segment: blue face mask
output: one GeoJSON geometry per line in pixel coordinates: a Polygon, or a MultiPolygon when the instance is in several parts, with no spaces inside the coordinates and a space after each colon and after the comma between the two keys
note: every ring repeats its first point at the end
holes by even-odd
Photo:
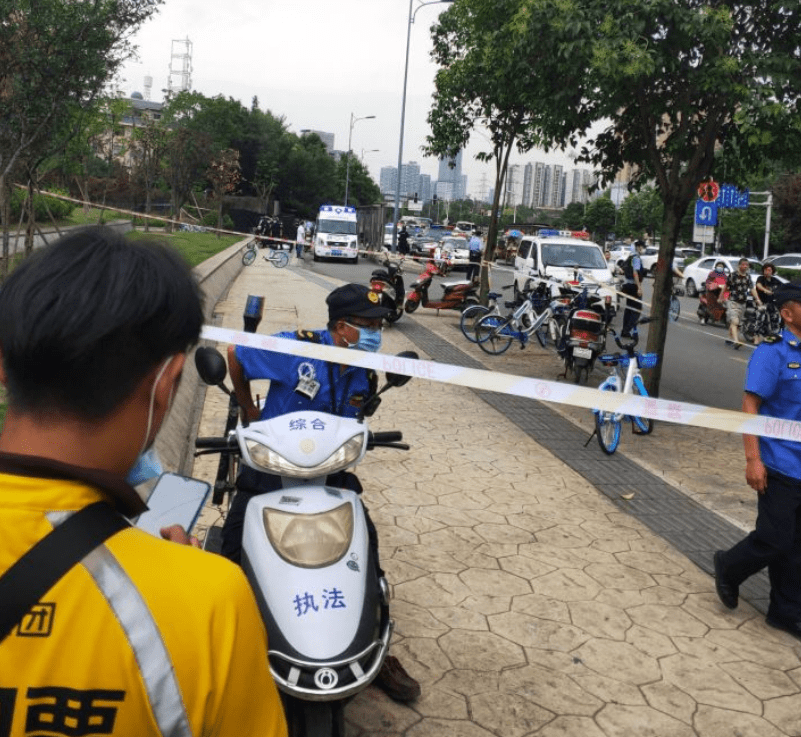
{"type": "Polygon", "coordinates": [[[127,483],[132,486],[136,486],[143,483],[148,480],[159,476],[163,473],[163,469],[154,447],[151,447],[138,456],[126,479],[127,483]]]}
{"type": "Polygon", "coordinates": [[[369,352],[376,352],[380,349],[382,341],[382,333],[381,329],[371,329],[346,323],[359,332],[359,337],[357,342],[348,347],[369,352]]]}

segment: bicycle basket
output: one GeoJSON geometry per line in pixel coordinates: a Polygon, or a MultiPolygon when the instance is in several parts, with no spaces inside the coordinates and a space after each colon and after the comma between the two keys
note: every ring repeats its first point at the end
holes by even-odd
{"type": "Polygon", "coordinates": [[[654,353],[644,353],[642,354],[638,354],[638,361],[640,368],[652,368],[656,366],[658,362],[658,354],[654,353]]]}

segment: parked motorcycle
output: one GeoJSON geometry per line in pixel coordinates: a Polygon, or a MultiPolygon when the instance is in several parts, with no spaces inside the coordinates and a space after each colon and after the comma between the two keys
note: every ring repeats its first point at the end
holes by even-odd
{"type": "MultiPolygon", "coordinates": [[[[377,674],[386,656],[394,624],[389,617],[389,586],[379,572],[369,542],[364,509],[356,492],[333,485],[331,475],[357,466],[367,451],[379,447],[408,449],[400,432],[370,432],[364,418],[375,411],[385,390],[406,384],[410,377],[387,373],[385,385],[365,402],[365,408],[359,418],[346,418],[315,411],[292,412],[269,420],[240,424],[225,437],[203,437],[196,439],[197,454],[218,453],[231,456],[255,470],[281,477],[282,488],[255,496],[248,504],[244,524],[242,566],[252,587],[268,633],[270,669],[282,695],[291,737],[324,737],[344,734],[343,707],[347,700],[368,686],[377,674]]],[[[196,365],[203,382],[225,389],[226,362],[216,349],[201,347],[196,352],[196,365]]],[[[418,358],[414,352],[404,352],[398,358],[418,358]]]]}
{"type": "Polygon", "coordinates": [[[382,305],[392,312],[384,319],[389,323],[393,323],[402,317],[405,294],[405,288],[402,273],[403,259],[393,262],[388,259],[382,264],[383,268],[373,271],[370,280],[370,289],[380,295],[382,305]]]}
{"type": "MultiPolygon", "coordinates": [[[[583,286],[579,291],[575,291],[570,303],[570,310],[562,331],[562,339],[559,344],[558,351],[564,362],[565,368],[565,376],[572,372],[575,383],[586,383],[598,356],[605,351],[607,329],[612,314],[608,300],[598,294],[590,293],[587,287],[583,286]]],[[[571,290],[576,290],[580,285],[573,282],[571,290]]]]}
{"type": "Polygon", "coordinates": [[[477,284],[471,280],[467,280],[442,283],[443,291],[442,299],[436,301],[430,300],[428,291],[435,275],[444,275],[441,265],[436,260],[432,260],[427,263],[426,268],[415,281],[407,294],[404,308],[406,312],[411,314],[420,306],[436,309],[451,309],[462,310],[469,306],[480,303],[477,292],[477,284]]]}

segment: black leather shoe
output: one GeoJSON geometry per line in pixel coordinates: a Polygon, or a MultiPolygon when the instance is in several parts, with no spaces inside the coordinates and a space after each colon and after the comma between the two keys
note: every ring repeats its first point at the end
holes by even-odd
{"type": "Polygon", "coordinates": [[[408,674],[396,657],[388,655],[374,680],[375,684],[383,690],[394,700],[400,702],[409,702],[418,698],[421,693],[420,684],[408,674]]]}
{"type": "Polygon", "coordinates": [[[735,609],[738,605],[739,586],[727,583],[723,575],[721,557],[723,551],[715,551],[713,559],[716,591],[721,602],[729,609],[735,609]]]}
{"type": "Polygon", "coordinates": [[[797,638],[801,639],[801,622],[792,622],[783,620],[769,615],[766,618],[766,622],[770,627],[787,632],[797,638]]]}

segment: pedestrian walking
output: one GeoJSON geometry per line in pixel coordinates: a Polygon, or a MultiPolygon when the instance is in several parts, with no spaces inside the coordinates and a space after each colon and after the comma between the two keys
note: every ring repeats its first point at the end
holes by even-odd
{"type": "Polygon", "coordinates": [[[749,293],[754,297],[756,303],[759,304],[760,300],[755,289],[752,284],[749,272],[750,266],[748,259],[740,258],[737,271],[728,275],[724,290],[728,292],[729,296],[726,303],[726,315],[731,339],[726,341],[726,345],[733,345],[735,349],[739,349],[742,344],[739,337],[739,327],[743,319],[749,293]]]}
{"type": "Polygon", "coordinates": [[[305,225],[303,221],[299,221],[297,229],[296,238],[296,257],[298,260],[302,259],[303,251],[305,244],[306,233],[305,229],[305,225]]]}
{"type": "Polygon", "coordinates": [[[409,234],[405,225],[405,223],[398,234],[398,252],[403,255],[407,255],[410,251],[409,240],[409,234]]]}
{"type": "MultiPolygon", "coordinates": [[[[724,606],[733,610],[738,604],[739,585],[763,568],[768,567],[771,588],[766,623],[801,638],[801,446],[797,441],[744,435],[747,483],[758,493],[758,514],[754,531],[729,550],[715,552],[713,560],[717,594],[724,606]]],[[[784,323],[782,334],[769,336],[755,349],[748,366],[742,407],[744,412],[801,421],[801,285],[785,284],[776,291],[774,299],[784,323]]]]}

